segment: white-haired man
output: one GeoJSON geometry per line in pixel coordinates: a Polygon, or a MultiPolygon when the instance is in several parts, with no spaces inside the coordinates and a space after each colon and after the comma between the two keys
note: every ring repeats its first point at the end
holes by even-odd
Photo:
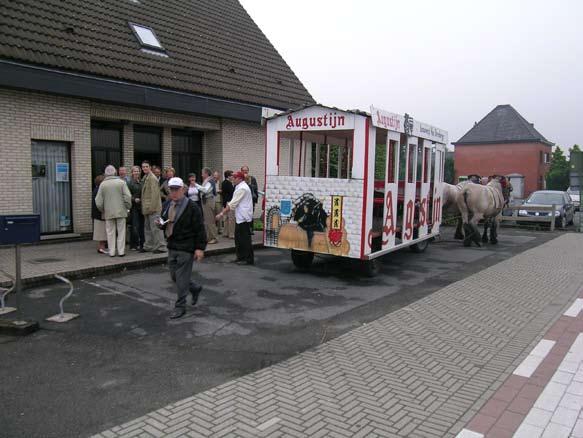
{"type": "Polygon", "coordinates": [[[131,194],[125,181],[116,176],[116,170],[114,166],[108,165],[105,169],[105,179],[99,187],[95,200],[96,206],[104,215],[109,252],[112,257],[116,255],[116,250],[120,257],[125,256],[126,224],[126,219],[131,206],[131,194]]]}

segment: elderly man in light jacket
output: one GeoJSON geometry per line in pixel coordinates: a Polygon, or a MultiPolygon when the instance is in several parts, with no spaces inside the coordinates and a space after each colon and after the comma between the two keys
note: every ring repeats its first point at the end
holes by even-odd
{"type": "Polygon", "coordinates": [[[116,249],[120,257],[125,256],[126,226],[126,219],[131,206],[131,194],[125,181],[116,176],[116,170],[114,166],[110,165],[105,168],[105,179],[99,187],[95,200],[96,206],[103,214],[105,221],[106,231],[109,251],[109,255],[113,257],[116,255],[116,249]]]}

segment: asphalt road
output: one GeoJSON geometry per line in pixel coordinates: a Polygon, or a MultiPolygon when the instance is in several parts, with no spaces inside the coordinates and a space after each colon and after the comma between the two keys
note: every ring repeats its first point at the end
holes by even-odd
{"type": "MultiPolygon", "coordinates": [[[[373,279],[364,278],[349,260],[318,257],[311,273],[295,272],[287,251],[268,249],[256,251],[257,265],[240,267],[229,263],[231,255],[212,257],[197,267],[197,276],[205,287],[198,307],[176,323],[167,320],[174,297],[166,268],[162,266],[77,281],[75,293],[66,306],[67,311],[81,314],[80,318],[62,325],[42,321],[39,333],[23,338],[0,337],[0,372],[2,376],[0,415],[3,437],[59,437],[88,436],[229,380],[285,359],[404,306],[462,278],[553,238],[556,234],[504,228],[500,231],[500,245],[464,249],[459,241],[447,240],[453,230],[447,229],[442,240],[432,244],[424,255],[405,250],[383,257],[381,274],[373,279]]],[[[26,291],[22,299],[22,307],[27,315],[41,320],[57,312],[58,300],[66,291],[65,286],[55,285],[26,291]]]]}

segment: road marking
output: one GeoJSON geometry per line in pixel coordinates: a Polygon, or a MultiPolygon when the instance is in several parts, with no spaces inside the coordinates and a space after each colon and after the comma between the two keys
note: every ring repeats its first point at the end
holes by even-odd
{"type": "Polygon", "coordinates": [[[484,436],[483,434],[475,432],[472,431],[467,429],[463,429],[456,437],[457,438],[483,438],[484,436]]]}
{"type": "Polygon", "coordinates": [[[583,299],[579,298],[575,300],[575,301],[563,315],[565,316],[572,317],[577,317],[582,309],[583,309],[583,299]]]}
{"type": "Polygon", "coordinates": [[[556,342],[551,340],[547,340],[543,339],[537,345],[518,367],[516,369],[513,373],[515,375],[521,376],[529,378],[536,370],[540,364],[548,354],[555,344],[556,342]]]}
{"type": "Polygon", "coordinates": [[[137,297],[130,295],[118,290],[113,289],[95,282],[85,280],[81,280],[82,282],[118,295],[121,295],[127,298],[146,304],[165,309],[168,309],[168,305],[155,302],[145,299],[137,297]]]}
{"type": "Polygon", "coordinates": [[[281,421],[281,419],[277,417],[275,417],[257,426],[257,429],[261,431],[264,431],[270,427],[281,421]]]}

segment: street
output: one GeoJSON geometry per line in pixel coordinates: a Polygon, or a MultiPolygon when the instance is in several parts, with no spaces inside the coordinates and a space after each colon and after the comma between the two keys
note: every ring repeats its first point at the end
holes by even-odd
{"type": "MultiPolygon", "coordinates": [[[[40,332],[21,339],[1,337],[2,362],[0,366],[4,379],[2,412],[3,436],[43,436],[48,437],[87,436],[172,402],[281,361],[403,307],[447,285],[552,239],[555,234],[503,228],[499,246],[467,249],[458,241],[449,240],[453,230],[446,227],[442,241],[434,242],[424,254],[414,254],[406,249],[383,258],[381,274],[372,280],[362,276],[354,265],[345,260],[318,258],[311,273],[295,272],[287,251],[267,249],[257,251],[257,266],[241,267],[230,264],[231,255],[212,256],[195,269],[204,289],[199,305],[184,318],[176,322],[167,321],[173,298],[166,268],[162,266],[77,281],[74,295],[65,305],[66,311],[80,313],[81,317],[67,324],[59,325],[42,321],[40,332]]],[[[25,313],[40,320],[57,312],[58,299],[67,291],[62,285],[27,290],[22,300],[25,313]]]]}

